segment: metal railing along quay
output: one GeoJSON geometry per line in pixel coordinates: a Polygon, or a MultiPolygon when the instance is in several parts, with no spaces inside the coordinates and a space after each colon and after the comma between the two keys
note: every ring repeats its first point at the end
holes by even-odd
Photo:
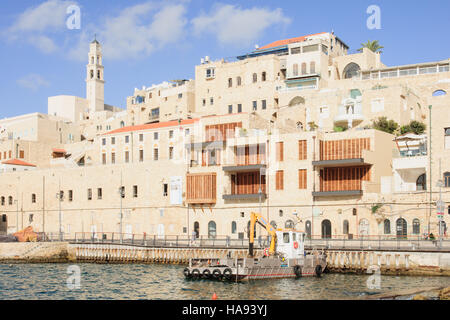
{"type": "MultiPolygon", "coordinates": [[[[207,237],[209,236],[189,237],[186,235],[158,235],[136,234],[104,233],[86,233],[75,233],[75,237],[66,235],[63,236],[63,241],[74,243],[97,244],[116,244],[162,248],[183,248],[244,249],[248,248],[249,238],[244,238],[238,239],[225,236],[207,237]]],[[[309,250],[313,249],[336,250],[365,250],[398,251],[450,252],[450,240],[447,236],[441,241],[438,239],[429,240],[422,236],[389,236],[385,235],[375,236],[361,236],[349,239],[348,235],[334,236],[330,238],[323,238],[320,236],[313,236],[305,239],[305,249],[309,250]]],[[[269,247],[271,238],[267,236],[260,236],[255,238],[254,249],[263,249],[269,247]]],[[[59,234],[46,234],[45,241],[60,241],[59,234]]]]}

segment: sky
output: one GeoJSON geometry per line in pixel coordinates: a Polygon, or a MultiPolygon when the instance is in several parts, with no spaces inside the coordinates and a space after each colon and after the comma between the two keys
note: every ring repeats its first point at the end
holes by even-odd
{"type": "Polygon", "coordinates": [[[256,45],[262,46],[277,40],[317,33],[332,31],[350,47],[350,53],[354,53],[366,40],[378,40],[383,47],[382,62],[389,66],[442,60],[450,58],[450,44],[448,40],[450,0],[411,1],[399,0],[292,1],[254,0],[239,1],[189,0],[163,0],[159,1],[135,0],[49,0],[45,1],[27,0],[3,0],[0,9],[0,119],[32,112],[47,113],[47,100],[49,96],[70,95],[86,97],[85,83],[88,46],[95,36],[103,46],[103,58],[105,85],[105,103],[122,108],[126,108],[126,98],[134,94],[134,89],[176,79],[193,79],[196,67],[202,57],[209,56],[212,60],[235,57],[253,51],[256,45]],[[380,10],[380,28],[368,28],[367,21],[372,21],[373,11],[367,12],[371,5],[376,5],[380,10]],[[79,16],[76,11],[67,9],[79,8],[79,16]]]}

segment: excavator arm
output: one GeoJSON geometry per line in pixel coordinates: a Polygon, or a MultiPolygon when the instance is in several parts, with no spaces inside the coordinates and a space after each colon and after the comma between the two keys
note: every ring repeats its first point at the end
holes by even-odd
{"type": "Polygon", "coordinates": [[[276,230],[270,225],[271,224],[265,221],[265,220],[260,214],[252,212],[251,215],[250,223],[249,248],[249,256],[252,257],[254,256],[254,237],[255,227],[256,223],[258,223],[267,230],[267,231],[271,237],[271,243],[269,249],[269,254],[272,254],[271,255],[275,253],[276,239],[276,230]]]}

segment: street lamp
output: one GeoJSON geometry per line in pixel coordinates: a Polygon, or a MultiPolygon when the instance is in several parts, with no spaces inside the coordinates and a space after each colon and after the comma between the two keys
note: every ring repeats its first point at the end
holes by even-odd
{"type": "Polygon", "coordinates": [[[62,241],[63,241],[62,223],[62,218],[61,203],[64,197],[63,193],[62,191],[58,191],[60,192],[56,193],[56,199],[58,199],[59,205],[59,240],[62,241]]]}

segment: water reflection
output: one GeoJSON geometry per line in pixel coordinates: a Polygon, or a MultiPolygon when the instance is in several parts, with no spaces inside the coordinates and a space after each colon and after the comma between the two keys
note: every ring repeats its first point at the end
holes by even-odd
{"type": "Polygon", "coordinates": [[[234,283],[216,282],[203,280],[199,281],[185,280],[182,274],[183,267],[179,266],[155,265],[130,265],[80,264],[81,274],[81,288],[77,290],[71,290],[67,288],[66,281],[69,276],[67,272],[68,264],[20,264],[16,265],[0,265],[0,299],[75,299],[79,300],[102,299],[131,299],[135,300],[144,299],[199,300],[210,299],[215,292],[219,299],[263,300],[338,299],[356,298],[362,295],[369,295],[391,291],[426,287],[450,285],[450,277],[405,277],[381,276],[381,290],[369,289],[367,285],[368,275],[323,274],[323,278],[281,279],[254,281],[247,283],[234,283]]]}

